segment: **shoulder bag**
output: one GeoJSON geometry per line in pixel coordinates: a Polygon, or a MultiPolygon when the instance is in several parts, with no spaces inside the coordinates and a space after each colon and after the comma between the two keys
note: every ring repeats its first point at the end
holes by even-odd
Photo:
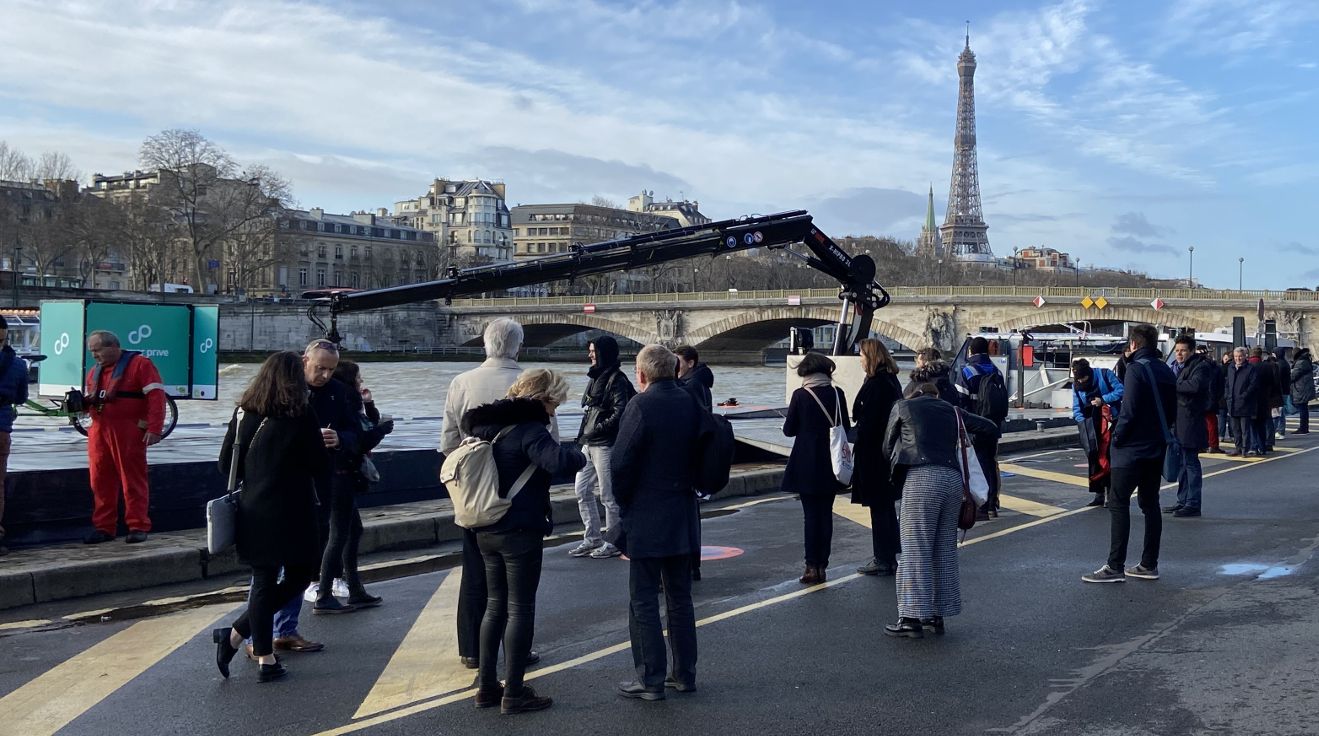
{"type": "Polygon", "coordinates": [[[830,423],[829,444],[831,463],[833,473],[838,482],[844,485],[850,485],[854,465],[852,449],[847,437],[846,428],[843,426],[841,408],[842,397],[835,387],[836,408],[832,416],[817,395],[811,389],[806,388],[807,393],[813,398],[826,416],[826,420],[830,423]]]}
{"type": "Polygon", "coordinates": [[[1150,385],[1159,420],[1159,424],[1163,431],[1166,445],[1162,471],[1162,476],[1166,482],[1174,482],[1178,480],[1182,469],[1183,457],[1181,445],[1174,433],[1170,430],[1157,382],[1147,360],[1140,360],[1135,363],[1141,367],[1150,385]]]}
{"type": "Polygon", "coordinates": [[[972,493],[972,471],[980,473],[980,478],[983,483],[983,472],[979,470],[979,464],[974,452],[967,438],[960,412],[955,409],[958,426],[958,441],[961,457],[962,485],[963,495],[958,517],[958,528],[964,532],[974,526],[977,518],[979,505],[972,493]]]}
{"type": "MultiPolygon", "coordinates": [[[[212,555],[219,555],[235,545],[239,511],[239,499],[242,483],[241,465],[244,459],[244,444],[239,440],[244,411],[240,409],[236,411],[235,432],[235,442],[232,452],[226,494],[219,498],[208,501],[206,508],[207,531],[206,535],[208,552],[212,555]]],[[[265,423],[264,417],[253,434],[253,440],[265,423]]]]}

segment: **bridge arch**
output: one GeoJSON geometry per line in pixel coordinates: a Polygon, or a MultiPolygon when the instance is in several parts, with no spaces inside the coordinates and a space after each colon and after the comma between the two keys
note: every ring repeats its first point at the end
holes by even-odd
{"type": "MultiPolygon", "coordinates": [[[[598,330],[645,345],[653,341],[653,335],[643,334],[631,325],[595,315],[559,313],[543,313],[529,314],[525,313],[512,316],[524,327],[524,345],[528,347],[545,347],[565,337],[590,330],[598,330]]],[[[464,344],[468,346],[481,346],[484,326],[497,317],[493,315],[482,322],[480,331],[464,344]]]]}
{"type": "MultiPolygon", "coordinates": [[[[747,310],[726,318],[718,320],[686,333],[686,340],[698,349],[719,350],[758,350],[786,338],[788,326],[819,326],[836,323],[839,309],[833,306],[781,306],[747,310]]],[[[909,348],[917,349],[925,345],[929,340],[908,329],[886,321],[875,319],[872,324],[872,332],[894,340],[909,348]]]]}
{"type": "Polygon", "coordinates": [[[1001,331],[1024,330],[1042,326],[1069,323],[1105,321],[1112,322],[1143,322],[1153,324],[1173,324],[1192,327],[1198,332],[1213,332],[1223,326],[1212,321],[1181,310],[1161,312],[1148,308],[1111,306],[1101,311],[1087,310],[1078,305],[1044,309],[1019,317],[1006,320],[997,326],[1001,331]]]}

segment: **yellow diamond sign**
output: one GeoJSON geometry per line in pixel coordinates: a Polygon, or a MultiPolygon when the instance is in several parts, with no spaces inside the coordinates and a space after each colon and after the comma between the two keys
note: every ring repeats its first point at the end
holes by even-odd
{"type": "Polygon", "coordinates": [[[1103,310],[1109,303],[1104,296],[1101,295],[1095,302],[1095,306],[1100,310],[1103,310]]]}
{"type": "Polygon", "coordinates": [[[1087,310],[1094,306],[1095,302],[1088,295],[1081,300],[1081,304],[1083,308],[1087,310]]]}

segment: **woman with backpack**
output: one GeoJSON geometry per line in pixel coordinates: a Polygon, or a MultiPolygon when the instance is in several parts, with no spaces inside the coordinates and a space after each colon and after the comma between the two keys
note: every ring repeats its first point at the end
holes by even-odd
{"type": "Polygon", "coordinates": [[[493,458],[498,471],[500,498],[513,498],[505,514],[492,524],[472,529],[484,561],[488,600],[480,632],[477,708],[499,707],[504,714],[528,712],[550,708],[553,700],[539,695],[523,682],[534,632],[535,602],[541,575],[543,540],[553,529],[549,491],[553,475],[576,472],[586,465],[586,457],[576,448],[559,444],[548,430],[557,408],[568,398],[568,384],[562,375],[545,368],[525,370],[508,390],[508,398],[471,409],[461,419],[462,434],[492,443],[493,458]],[[506,659],[506,681],[502,687],[497,679],[498,655],[502,641],[506,659]]]}
{"type": "Polygon", "coordinates": [[[831,547],[833,524],[833,505],[837,494],[845,489],[834,473],[830,445],[830,435],[832,427],[841,426],[846,432],[850,426],[844,392],[831,383],[836,364],[823,354],[810,353],[803,357],[796,370],[804,384],[792,394],[783,429],[784,436],[795,438],[785,470],[781,488],[785,492],[798,494],[803,508],[804,522],[805,570],[799,581],[803,584],[810,585],[825,582],[831,547]]]}

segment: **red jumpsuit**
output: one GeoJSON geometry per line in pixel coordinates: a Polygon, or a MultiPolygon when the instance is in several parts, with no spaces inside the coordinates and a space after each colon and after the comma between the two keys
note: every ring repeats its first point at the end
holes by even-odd
{"type": "Polygon", "coordinates": [[[86,397],[92,404],[92,423],[88,439],[90,478],[94,503],[92,521],[95,528],[111,536],[116,536],[119,496],[122,487],[125,509],[125,523],[130,531],[150,532],[151,526],[148,511],[149,498],[145,436],[148,432],[159,435],[163,429],[166,395],[158,370],[147,357],[127,351],[117,365],[108,367],[94,366],[86,377],[86,397]]]}

